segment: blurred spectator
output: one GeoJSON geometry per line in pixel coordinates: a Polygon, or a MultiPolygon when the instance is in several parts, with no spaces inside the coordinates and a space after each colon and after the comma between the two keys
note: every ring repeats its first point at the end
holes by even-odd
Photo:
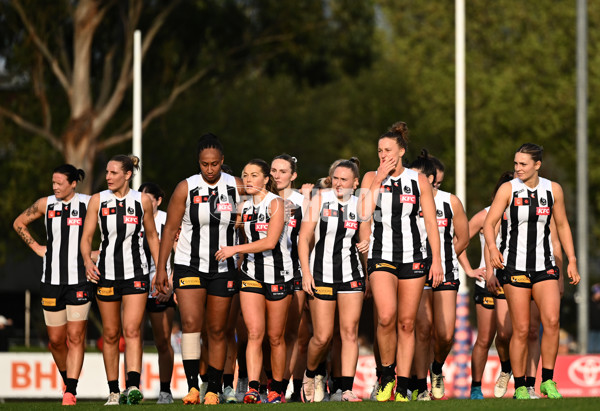
{"type": "Polygon", "coordinates": [[[182,333],[180,325],[177,321],[174,321],[172,326],[171,339],[171,343],[173,350],[174,354],[181,353],[181,345],[182,333]]]}
{"type": "Polygon", "coordinates": [[[13,323],[12,319],[6,317],[0,314],[0,352],[4,352],[8,351],[9,346],[8,339],[10,331],[10,327],[11,327],[13,323]]]}
{"type": "Polygon", "coordinates": [[[596,283],[591,288],[591,296],[589,306],[590,311],[589,322],[588,351],[588,353],[600,353],[600,283],[596,283]]]}

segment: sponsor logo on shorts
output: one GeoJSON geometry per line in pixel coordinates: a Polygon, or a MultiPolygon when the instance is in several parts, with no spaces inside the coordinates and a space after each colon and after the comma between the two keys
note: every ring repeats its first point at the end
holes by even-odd
{"type": "Polygon", "coordinates": [[[499,295],[504,295],[504,291],[502,286],[501,286],[497,288],[498,294],[496,295],[501,296],[499,295]]]}
{"type": "Polygon", "coordinates": [[[320,286],[315,288],[315,293],[321,295],[333,295],[333,291],[332,287],[326,287],[320,286]]]}
{"type": "Polygon", "coordinates": [[[528,276],[524,275],[515,275],[510,277],[511,282],[516,283],[531,283],[531,281],[528,276]]]}
{"type": "Polygon", "coordinates": [[[416,204],[416,196],[414,195],[409,195],[403,194],[401,195],[400,196],[400,203],[416,204]]]}
{"type": "Polygon", "coordinates": [[[245,280],[243,281],[242,282],[242,288],[262,288],[262,284],[260,282],[253,280],[245,280]]]}
{"type": "Polygon", "coordinates": [[[112,287],[98,287],[97,292],[98,295],[105,296],[110,296],[114,295],[114,288],[112,287]]]}
{"type": "Polygon", "coordinates": [[[344,228],[348,229],[357,230],[358,228],[358,222],[356,221],[352,221],[346,220],[344,223],[344,228]]]}
{"type": "Polygon", "coordinates": [[[547,270],[547,274],[550,275],[556,275],[558,274],[557,269],[556,271],[553,267],[552,269],[547,270]]]}
{"type": "Polygon", "coordinates": [[[217,211],[222,212],[230,212],[234,209],[233,208],[231,203],[218,203],[217,206],[217,211]]]}
{"type": "Polygon", "coordinates": [[[550,208],[548,207],[536,207],[536,215],[544,215],[549,216],[550,214],[550,208]]]}
{"type": "Polygon", "coordinates": [[[516,206],[527,206],[530,204],[530,200],[527,198],[514,198],[513,205],[516,206]]]}
{"type": "Polygon", "coordinates": [[[230,289],[234,288],[234,281],[228,281],[227,284],[227,288],[230,289]]]}
{"type": "Polygon", "coordinates": [[[272,285],[271,286],[271,292],[276,293],[274,292],[279,292],[284,290],[284,286],[283,285],[279,285],[276,284],[272,285]]]}
{"type": "Polygon", "coordinates": [[[56,298],[42,298],[42,305],[48,307],[55,307],[56,305],[56,298]]]}
{"type": "Polygon", "coordinates": [[[297,220],[295,218],[291,218],[288,223],[288,226],[294,228],[297,226],[297,220]]]}
{"type": "Polygon", "coordinates": [[[68,218],[67,221],[67,225],[70,226],[81,226],[82,224],[82,218],[68,218]]]}
{"type": "Polygon", "coordinates": [[[123,222],[126,224],[137,224],[139,223],[138,216],[123,216],[123,222]]]}
{"type": "Polygon", "coordinates": [[[362,287],[362,281],[353,281],[350,283],[350,287],[353,288],[362,287]]]}
{"type": "Polygon", "coordinates": [[[448,225],[448,219],[446,218],[439,218],[438,217],[437,222],[438,227],[447,227],[448,225]]]}
{"type": "Polygon", "coordinates": [[[483,305],[488,305],[493,306],[494,304],[494,299],[493,297],[485,296],[487,297],[483,297],[483,302],[482,300],[483,305]]]}
{"type": "Polygon", "coordinates": [[[199,277],[184,277],[179,279],[179,285],[180,287],[191,286],[200,286],[201,282],[199,277]]]}
{"type": "Polygon", "coordinates": [[[413,264],[412,262],[412,267],[413,271],[421,270],[424,269],[424,264],[419,262],[414,262],[413,264]]]}
{"type": "Polygon", "coordinates": [[[393,265],[386,263],[376,263],[375,268],[375,269],[384,268],[397,269],[397,267],[393,265]]]}
{"type": "Polygon", "coordinates": [[[141,281],[134,281],[134,288],[139,289],[145,288],[146,285],[145,282],[141,281]]]}
{"type": "Polygon", "coordinates": [[[256,231],[259,232],[266,232],[268,229],[269,223],[257,223],[255,226],[256,231]]]}

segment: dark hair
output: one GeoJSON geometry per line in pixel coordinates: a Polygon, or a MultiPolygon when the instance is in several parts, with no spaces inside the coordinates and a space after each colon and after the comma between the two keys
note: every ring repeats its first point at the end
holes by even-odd
{"type": "Polygon", "coordinates": [[[355,178],[360,178],[359,168],[360,162],[357,157],[352,157],[346,161],[346,159],[338,160],[330,167],[329,184],[331,187],[331,181],[334,173],[336,169],[340,167],[344,167],[350,169],[353,173],[355,178]]]}
{"type": "Polygon", "coordinates": [[[151,182],[145,182],[140,185],[138,191],[143,192],[145,192],[152,195],[157,201],[162,198],[163,200],[165,196],[165,195],[164,191],[156,184],[151,182]]]}
{"type": "Polygon", "coordinates": [[[226,164],[222,164],[221,167],[221,171],[228,174],[232,175],[234,174],[233,170],[230,166],[226,164]]]}
{"type": "Polygon", "coordinates": [[[277,188],[275,183],[270,173],[270,167],[265,161],[261,159],[256,158],[249,161],[246,165],[255,165],[261,168],[261,172],[262,172],[264,176],[268,178],[268,180],[265,186],[266,190],[275,194],[278,194],[277,188]]]}
{"type": "Polygon", "coordinates": [[[211,133],[206,133],[201,136],[198,142],[197,149],[197,158],[199,158],[201,152],[205,149],[209,148],[213,148],[219,150],[222,155],[223,153],[223,147],[217,136],[211,133]]]}
{"type": "Polygon", "coordinates": [[[292,174],[297,172],[297,158],[285,153],[282,154],[277,156],[273,158],[272,162],[279,159],[287,161],[290,165],[291,170],[292,174]]]}
{"type": "Polygon", "coordinates": [[[541,162],[542,161],[543,151],[543,147],[535,144],[533,143],[526,143],[522,145],[517,149],[516,153],[520,153],[529,154],[535,162],[539,161],[541,162]]]}
{"type": "Polygon", "coordinates": [[[112,157],[110,161],[121,162],[122,170],[126,173],[131,170],[132,178],[134,174],[134,170],[139,170],[140,159],[136,156],[131,154],[129,155],[125,155],[119,154],[112,157]]]}
{"type": "Polygon", "coordinates": [[[510,181],[514,179],[514,171],[504,171],[497,182],[492,195],[491,200],[492,202],[500,187],[505,183],[510,181]]]}
{"type": "Polygon", "coordinates": [[[380,136],[379,140],[386,138],[395,139],[398,145],[406,150],[408,147],[408,141],[409,141],[408,137],[409,131],[406,123],[402,122],[396,122],[390,127],[389,131],[380,136]]]}
{"type": "Polygon", "coordinates": [[[78,169],[70,164],[64,164],[57,167],[53,170],[53,174],[58,173],[62,174],[66,176],[69,183],[82,181],[85,177],[85,173],[83,169],[78,169]]]}
{"type": "Polygon", "coordinates": [[[420,155],[407,167],[409,168],[418,170],[422,173],[427,177],[433,176],[433,183],[437,182],[436,181],[436,169],[435,164],[432,157],[429,155],[427,150],[423,148],[420,155]]]}
{"type": "Polygon", "coordinates": [[[433,156],[429,156],[430,159],[433,163],[437,171],[445,172],[445,166],[443,162],[436,157],[433,156]]]}

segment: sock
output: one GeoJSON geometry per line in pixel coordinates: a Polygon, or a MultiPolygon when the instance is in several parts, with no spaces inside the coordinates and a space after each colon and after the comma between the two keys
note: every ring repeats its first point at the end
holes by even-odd
{"type": "Polygon", "coordinates": [[[417,379],[416,386],[417,384],[416,388],[417,388],[419,393],[423,393],[423,392],[427,391],[427,378],[423,378],[421,379],[417,379]]]}
{"type": "Polygon", "coordinates": [[[526,386],[529,387],[535,387],[536,383],[536,377],[531,377],[527,376],[526,379],[526,386]]]}
{"type": "Polygon", "coordinates": [[[515,390],[520,387],[522,386],[526,386],[525,381],[525,376],[521,376],[523,377],[514,377],[514,382],[515,390]]]}
{"type": "Polygon", "coordinates": [[[257,391],[259,391],[260,387],[260,385],[259,381],[253,380],[254,381],[250,381],[248,385],[249,387],[249,389],[253,389],[257,391]]]}
{"type": "Polygon", "coordinates": [[[267,385],[265,384],[260,384],[259,388],[259,392],[260,394],[264,394],[267,393],[267,385]]]}
{"type": "Polygon", "coordinates": [[[268,380],[272,380],[273,378],[272,374],[272,370],[265,370],[265,373],[268,380]]]}
{"type": "Polygon", "coordinates": [[[109,391],[111,393],[120,393],[118,380],[110,380],[112,381],[108,381],[109,391]]]}
{"type": "Polygon", "coordinates": [[[170,390],[171,381],[167,381],[165,382],[161,381],[160,384],[160,390],[161,392],[165,392],[171,394],[171,388],[170,390]]]}
{"type": "Polygon", "coordinates": [[[140,385],[140,374],[141,373],[132,371],[127,373],[127,387],[133,386],[134,387],[139,387],[140,385]]]}
{"type": "Polygon", "coordinates": [[[200,375],[200,380],[201,378],[202,383],[207,383],[208,381],[208,372],[200,375]]]}
{"type": "Polygon", "coordinates": [[[63,371],[59,370],[59,372],[62,378],[64,384],[66,385],[67,379],[67,371],[65,370],[63,371]]]}
{"type": "Polygon", "coordinates": [[[380,367],[376,367],[376,374],[377,380],[380,380],[381,376],[381,371],[380,367]]]}
{"type": "Polygon", "coordinates": [[[501,361],[501,371],[505,373],[509,373],[512,371],[511,367],[510,360],[506,360],[508,361],[501,361]]]}
{"type": "Polygon", "coordinates": [[[393,364],[386,366],[382,366],[381,369],[381,383],[380,383],[383,388],[386,384],[394,380],[396,364],[394,362],[393,364]]]}
{"type": "Polygon", "coordinates": [[[307,368],[306,370],[306,374],[307,378],[315,378],[316,374],[317,374],[317,370],[311,370],[307,368]]]}
{"type": "Polygon", "coordinates": [[[186,376],[187,384],[188,382],[188,391],[194,388],[199,390],[199,382],[198,378],[199,368],[199,359],[187,359],[189,360],[184,359],[182,362],[186,376]]]}
{"type": "Polygon", "coordinates": [[[280,381],[273,379],[271,383],[271,392],[275,392],[279,394],[283,394],[283,385],[282,381],[280,381]]]}
{"type": "Polygon", "coordinates": [[[65,392],[68,392],[76,396],[77,394],[76,390],[78,382],[78,379],[68,378],[66,380],[66,388],[65,392]]]}
{"type": "Polygon", "coordinates": [[[296,394],[300,394],[302,386],[302,379],[293,379],[293,388],[294,388],[293,392],[296,394]]]}
{"type": "Polygon", "coordinates": [[[414,375],[410,377],[408,385],[408,389],[411,391],[418,389],[417,383],[417,379],[416,375],[414,375]]]}
{"type": "Polygon", "coordinates": [[[396,392],[401,394],[402,396],[407,397],[407,391],[409,379],[410,378],[406,377],[397,376],[396,381],[396,392]]]}
{"type": "Polygon", "coordinates": [[[341,377],[340,378],[340,388],[343,392],[348,391],[353,389],[354,377],[343,376],[341,377]]]}
{"type": "MultiPolygon", "coordinates": [[[[218,370],[209,365],[207,373],[207,381],[208,385],[207,388],[207,392],[221,393],[222,389],[222,380],[223,370],[218,370]]],[[[203,381],[204,383],[204,378],[203,381]]]]}
{"type": "Polygon", "coordinates": [[[286,392],[289,385],[289,379],[285,379],[285,377],[282,381],[283,389],[285,394],[285,390],[286,392]]]}
{"type": "Polygon", "coordinates": [[[344,378],[342,377],[332,377],[332,392],[334,393],[338,391],[336,390],[341,390],[341,378],[344,378]]]}
{"type": "Polygon", "coordinates": [[[229,387],[233,388],[233,386],[234,374],[223,374],[223,386],[225,387],[229,387]]]}
{"type": "Polygon", "coordinates": [[[442,371],[443,363],[440,363],[434,360],[432,364],[432,368],[431,369],[433,373],[437,375],[442,374],[442,371]]]}
{"type": "Polygon", "coordinates": [[[325,376],[327,373],[327,365],[326,361],[324,361],[320,363],[316,371],[318,375],[325,376]]]}
{"type": "Polygon", "coordinates": [[[471,385],[472,389],[474,387],[481,387],[481,381],[472,381],[471,385]]]}
{"type": "Polygon", "coordinates": [[[544,382],[548,380],[552,380],[553,378],[553,374],[554,370],[552,369],[550,369],[542,368],[542,382],[544,382]]]}

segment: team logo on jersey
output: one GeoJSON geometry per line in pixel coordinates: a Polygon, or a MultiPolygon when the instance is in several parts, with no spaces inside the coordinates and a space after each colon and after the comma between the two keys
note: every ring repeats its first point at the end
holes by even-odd
{"type": "Polygon", "coordinates": [[[326,208],[324,208],[322,213],[323,217],[338,217],[339,212],[337,210],[326,208]]]}
{"type": "Polygon", "coordinates": [[[232,205],[233,204],[227,203],[218,203],[217,206],[217,211],[222,212],[230,212],[233,210],[232,205]]]}
{"type": "Polygon", "coordinates": [[[530,204],[530,200],[527,198],[514,198],[513,206],[525,206],[530,204]]]}
{"type": "Polygon", "coordinates": [[[411,188],[408,186],[404,186],[404,192],[408,194],[411,194],[411,188]]]}
{"type": "Polygon", "coordinates": [[[56,298],[42,298],[42,305],[48,307],[55,307],[56,305],[56,298]]]}
{"type": "Polygon", "coordinates": [[[258,217],[259,221],[263,221],[265,220],[265,216],[264,214],[260,214],[258,217]]]}
{"type": "Polygon", "coordinates": [[[220,199],[221,202],[228,202],[227,196],[225,194],[221,194],[220,199]]]}
{"type": "Polygon", "coordinates": [[[128,207],[127,209],[127,213],[130,214],[134,214],[135,210],[132,207],[128,207]]]}
{"type": "Polygon", "coordinates": [[[269,223],[256,223],[255,228],[256,231],[259,232],[266,232],[268,229],[269,223]]]}
{"type": "Polygon", "coordinates": [[[242,288],[262,288],[262,284],[257,281],[253,280],[245,280],[243,281],[242,282],[242,288]]]}
{"type": "Polygon", "coordinates": [[[117,205],[120,207],[124,207],[124,202],[122,201],[117,201],[117,205]]]}
{"type": "Polygon", "coordinates": [[[549,216],[550,214],[550,208],[548,207],[536,207],[536,215],[544,215],[549,216]]]}
{"type": "Polygon", "coordinates": [[[333,294],[333,289],[332,287],[328,287],[320,286],[315,288],[315,293],[321,295],[327,295],[332,296],[333,294]]]}
{"type": "Polygon", "coordinates": [[[123,216],[123,220],[125,224],[138,224],[139,222],[138,216],[123,216]]]}
{"type": "Polygon", "coordinates": [[[290,218],[289,223],[288,221],[288,226],[294,228],[297,226],[297,220],[294,218],[290,218]]]}
{"type": "Polygon", "coordinates": [[[179,279],[179,285],[180,287],[193,286],[200,286],[201,282],[199,277],[184,277],[179,279]]]}
{"type": "Polygon", "coordinates": [[[437,208],[436,213],[437,217],[443,217],[443,211],[438,209],[437,208]]]}
{"type": "Polygon", "coordinates": [[[98,295],[103,296],[113,296],[114,294],[114,288],[112,287],[98,287],[97,292],[98,295]]]}
{"type": "Polygon", "coordinates": [[[400,197],[400,203],[416,204],[416,197],[415,195],[411,195],[401,194],[400,197]]]}
{"type": "Polygon", "coordinates": [[[67,221],[67,225],[70,226],[81,226],[82,224],[82,218],[68,218],[67,221]]]}
{"type": "Polygon", "coordinates": [[[448,227],[448,219],[446,218],[439,218],[438,217],[437,222],[438,227],[448,227]]]}
{"type": "MultiPolygon", "coordinates": [[[[73,217],[77,217],[78,215],[78,211],[74,209],[75,210],[72,210],[71,214],[73,217]]],[[[542,205],[544,205],[543,203],[542,205]]]]}
{"type": "Polygon", "coordinates": [[[546,206],[547,202],[548,201],[544,198],[540,198],[540,203],[542,206],[546,206]]]}
{"type": "Polygon", "coordinates": [[[527,284],[531,283],[531,281],[528,276],[524,275],[515,275],[510,277],[511,282],[516,283],[527,283],[527,284]]]}
{"type": "Polygon", "coordinates": [[[348,213],[350,219],[352,220],[356,219],[356,217],[355,213],[351,212],[349,212],[349,215],[348,213]]]}
{"type": "Polygon", "coordinates": [[[116,214],[116,208],[112,207],[114,208],[102,208],[101,213],[102,211],[102,216],[107,216],[112,214],[116,214]]]}
{"type": "Polygon", "coordinates": [[[348,229],[357,230],[358,228],[358,223],[357,221],[353,221],[347,220],[345,221],[344,222],[344,228],[348,229]]]}
{"type": "Polygon", "coordinates": [[[391,192],[392,190],[393,189],[389,186],[384,186],[383,184],[380,188],[380,193],[391,192]]]}

